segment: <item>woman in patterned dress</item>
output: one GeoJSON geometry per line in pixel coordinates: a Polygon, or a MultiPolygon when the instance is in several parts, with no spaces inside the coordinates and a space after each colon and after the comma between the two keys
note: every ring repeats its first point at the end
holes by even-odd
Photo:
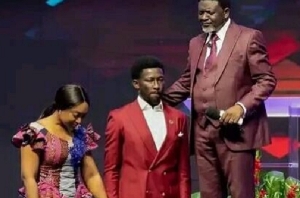
{"type": "Polygon", "coordinates": [[[94,150],[98,146],[96,142],[101,137],[94,132],[91,126],[85,128],[80,125],[82,120],[88,112],[90,102],[87,93],[81,86],[69,84],[63,86],[57,90],[54,103],[44,110],[42,114],[38,120],[21,127],[17,134],[13,136],[12,143],[21,150],[21,173],[24,187],[19,190],[20,197],[26,198],[107,198],[102,179],[91,154],[91,150],[94,150]]]}

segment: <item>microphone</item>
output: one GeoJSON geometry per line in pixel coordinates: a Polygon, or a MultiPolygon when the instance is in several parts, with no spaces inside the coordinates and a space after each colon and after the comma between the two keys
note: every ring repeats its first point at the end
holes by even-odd
{"type": "MultiPolygon", "coordinates": [[[[212,119],[215,120],[219,120],[220,118],[225,112],[224,110],[219,110],[212,107],[208,107],[205,112],[206,116],[207,116],[212,119]]],[[[239,119],[237,124],[241,126],[243,123],[243,118],[241,118],[239,119]]]]}

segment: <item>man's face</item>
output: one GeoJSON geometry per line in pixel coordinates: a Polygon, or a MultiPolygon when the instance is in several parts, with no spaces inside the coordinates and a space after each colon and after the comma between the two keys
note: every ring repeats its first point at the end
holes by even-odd
{"type": "Polygon", "coordinates": [[[198,4],[198,17],[202,25],[202,28],[203,32],[207,33],[211,33],[212,32],[217,31],[222,27],[229,17],[229,8],[222,9],[222,8],[216,0],[201,0],[198,4]]]}
{"type": "Polygon", "coordinates": [[[133,85],[135,89],[137,89],[141,97],[152,106],[155,106],[159,104],[161,99],[161,95],[163,91],[164,87],[164,74],[162,69],[158,68],[147,68],[149,69],[144,69],[141,74],[139,79],[135,80],[133,80],[133,85]]]}

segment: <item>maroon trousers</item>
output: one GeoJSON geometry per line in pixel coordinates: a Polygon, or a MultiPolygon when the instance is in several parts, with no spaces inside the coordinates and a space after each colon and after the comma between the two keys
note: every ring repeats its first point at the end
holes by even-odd
{"type": "Polygon", "coordinates": [[[213,125],[209,124],[204,127],[199,125],[198,121],[194,120],[193,124],[194,130],[196,159],[198,167],[199,180],[200,186],[201,198],[227,198],[227,194],[230,193],[232,198],[255,198],[254,173],[255,150],[247,151],[231,151],[226,145],[223,140],[223,133],[230,133],[229,129],[215,128],[213,125]]]}

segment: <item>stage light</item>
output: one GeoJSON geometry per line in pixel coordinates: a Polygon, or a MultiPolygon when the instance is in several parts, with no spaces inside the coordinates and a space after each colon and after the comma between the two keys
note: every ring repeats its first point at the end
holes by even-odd
{"type": "Polygon", "coordinates": [[[48,6],[54,7],[63,2],[63,0],[47,0],[46,3],[48,6]]]}

